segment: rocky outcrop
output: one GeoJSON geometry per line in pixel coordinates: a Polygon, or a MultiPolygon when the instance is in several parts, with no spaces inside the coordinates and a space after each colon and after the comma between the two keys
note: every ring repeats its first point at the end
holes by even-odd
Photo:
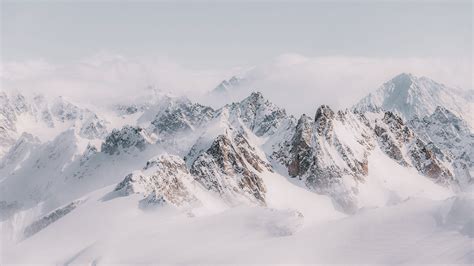
{"type": "Polygon", "coordinates": [[[453,173],[447,168],[443,165],[441,161],[436,158],[435,154],[430,146],[425,144],[424,142],[417,138],[412,145],[409,150],[409,154],[412,163],[415,168],[422,174],[428,177],[434,179],[438,183],[445,185],[449,185],[455,183],[455,179],[453,173]]]}
{"type": "Polygon", "coordinates": [[[207,122],[214,116],[214,110],[211,108],[200,104],[192,103],[188,99],[179,101],[174,104],[170,105],[164,110],[158,113],[155,118],[151,123],[153,132],[168,135],[180,132],[185,132],[189,130],[193,130],[207,122]]]}
{"type": "Polygon", "coordinates": [[[62,218],[66,215],[73,211],[82,202],[80,201],[75,201],[63,207],[59,208],[44,216],[32,223],[24,229],[24,237],[27,238],[37,233],[58,220],[62,218]]]}
{"type": "Polygon", "coordinates": [[[323,136],[329,139],[332,137],[333,127],[333,121],[335,116],[333,111],[326,105],[322,105],[317,111],[315,117],[315,128],[318,135],[319,136],[323,136]]]}
{"type": "Polygon", "coordinates": [[[251,130],[258,136],[269,135],[275,132],[278,127],[282,124],[284,120],[288,118],[284,109],[278,107],[264,98],[260,92],[253,92],[250,96],[238,103],[234,103],[225,107],[229,110],[231,119],[239,119],[251,130]]]}
{"type": "Polygon", "coordinates": [[[230,139],[227,135],[219,135],[205,152],[201,153],[193,163],[190,170],[196,180],[202,184],[208,190],[214,191],[223,197],[229,200],[234,196],[242,196],[253,201],[259,202],[261,204],[265,204],[265,193],[266,189],[261,178],[256,173],[263,172],[264,170],[271,171],[271,166],[258,156],[242,134],[238,134],[234,139],[230,139]]]}
{"type": "Polygon", "coordinates": [[[451,162],[454,169],[454,173],[457,180],[464,186],[472,182],[473,178],[470,173],[470,169],[474,168],[474,136],[468,124],[464,120],[445,108],[438,106],[433,114],[420,118],[416,117],[407,124],[419,137],[424,143],[431,143],[434,148],[432,150],[438,158],[444,161],[451,162]]]}
{"type": "Polygon", "coordinates": [[[123,151],[128,152],[131,148],[135,148],[142,152],[145,149],[148,142],[146,138],[146,134],[142,128],[129,126],[126,126],[119,130],[114,129],[105,139],[101,146],[101,151],[110,155],[117,154],[123,151]]]}
{"type": "Polygon", "coordinates": [[[91,112],[86,112],[81,118],[82,122],[79,129],[79,135],[87,139],[101,139],[107,135],[107,130],[106,121],[101,119],[95,114],[91,112]]]}
{"type": "Polygon", "coordinates": [[[142,107],[136,104],[124,105],[126,104],[117,104],[117,105],[113,107],[115,108],[117,112],[120,116],[124,116],[131,115],[136,113],[142,109],[142,107]]]}
{"type": "Polygon", "coordinates": [[[453,184],[455,180],[453,174],[435,154],[440,154],[435,145],[430,145],[421,140],[404,122],[402,118],[387,110],[384,115],[382,121],[376,121],[374,131],[382,150],[391,158],[395,160],[400,164],[404,166],[413,166],[422,174],[433,179],[437,182],[446,185],[453,184]]]}
{"type": "Polygon", "coordinates": [[[380,147],[388,156],[396,161],[400,164],[404,166],[408,166],[408,162],[406,160],[402,150],[404,144],[410,141],[413,137],[412,133],[404,123],[402,119],[391,112],[386,112],[380,124],[377,120],[375,123],[374,131],[378,141],[380,147]]]}
{"type": "Polygon", "coordinates": [[[133,194],[142,194],[144,198],[140,203],[142,207],[147,207],[167,203],[179,207],[186,206],[198,200],[192,193],[192,185],[193,179],[189,173],[185,163],[182,159],[176,156],[168,155],[161,155],[148,160],[144,168],[129,174],[116,186],[115,191],[122,196],[127,196],[133,194]]]}
{"type": "Polygon", "coordinates": [[[296,127],[296,131],[292,139],[291,144],[290,155],[291,153],[290,161],[288,165],[288,173],[291,177],[295,177],[304,175],[310,168],[313,161],[312,137],[313,131],[313,127],[310,118],[303,114],[299,120],[296,127]]]}
{"type": "Polygon", "coordinates": [[[201,190],[213,192],[230,205],[237,204],[243,201],[264,205],[266,189],[261,178],[258,174],[267,171],[272,171],[271,166],[259,156],[255,148],[251,146],[243,134],[237,134],[233,139],[225,135],[219,135],[210,145],[207,149],[201,151],[190,164],[189,170],[184,160],[176,156],[162,155],[149,160],[144,168],[130,173],[115,187],[115,192],[122,196],[127,196],[133,194],[141,194],[145,198],[140,202],[141,207],[167,203],[179,207],[188,206],[201,202],[196,195],[196,191],[201,190]]]}

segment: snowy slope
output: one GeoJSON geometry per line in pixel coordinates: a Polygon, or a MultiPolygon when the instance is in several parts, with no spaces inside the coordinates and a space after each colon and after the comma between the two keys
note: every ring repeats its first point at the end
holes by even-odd
{"type": "Polygon", "coordinates": [[[140,199],[127,197],[109,201],[101,201],[104,190],[92,194],[74,210],[41,231],[14,245],[8,245],[3,251],[3,262],[8,263],[40,263],[63,264],[67,263],[96,264],[124,263],[129,264],[154,263],[172,264],[275,263],[365,263],[383,264],[406,263],[472,263],[472,231],[466,230],[466,225],[473,220],[466,214],[468,203],[472,203],[472,198],[458,197],[439,201],[412,199],[384,208],[368,209],[348,218],[344,218],[336,212],[323,209],[328,204],[315,197],[301,198],[298,193],[290,195],[313,203],[315,215],[319,215],[319,221],[308,222],[306,216],[291,210],[256,207],[242,207],[201,215],[183,214],[167,207],[145,212],[135,207],[140,199]]]}

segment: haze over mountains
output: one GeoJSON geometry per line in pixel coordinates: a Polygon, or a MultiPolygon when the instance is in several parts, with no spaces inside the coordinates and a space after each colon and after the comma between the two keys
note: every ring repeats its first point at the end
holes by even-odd
{"type": "MultiPolygon", "coordinates": [[[[256,91],[237,101],[216,107],[190,101],[187,97],[167,95],[151,89],[148,97],[124,100],[107,106],[92,107],[45,95],[24,95],[19,92],[0,92],[0,201],[3,261],[7,263],[32,262],[63,263],[196,263],[254,262],[348,263],[393,263],[394,257],[400,262],[472,263],[473,219],[471,215],[474,166],[473,92],[454,89],[424,77],[399,74],[346,110],[335,110],[327,105],[315,106],[314,112],[296,117],[270,101],[261,93],[256,91]],[[183,252],[179,259],[170,255],[178,251],[183,252]]],[[[235,91],[248,88],[249,77],[233,77],[210,92],[208,99],[232,99],[235,91]]]]}

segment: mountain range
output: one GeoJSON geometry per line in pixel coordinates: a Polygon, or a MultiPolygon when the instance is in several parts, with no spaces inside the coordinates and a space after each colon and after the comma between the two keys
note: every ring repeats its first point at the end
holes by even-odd
{"type": "MultiPolygon", "coordinates": [[[[79,103],[72,103],[61,97],[56,98],[40,95],[24,95],[19,92],[0,92],[0,206],[2,229],[2,241],[5,245],[6,262],[51,261],[55,263],[78,262],[114,262],[112,253],[127,250],[128,246],[112,245],[117,248],[110,252],[106,239],[128,231],[126,237],[135,247],[153,227],[153,223],[137,226],[146,230],[120,228],[135,225],[133,217],[147,220],[144,215],[159,215],[160,222],[180,214],[202,220],[213,215],[224,221],[251,218],[253,228],[264,228],[264,233],[273,236],[292,236],[312,221],[337,221],[343,217],[364,217],[364,210],[401,205],[413,198],[438,201],[449,200],[441,224],[456,220],[456,232],[473,239],[472,218],[451,218],[457,207],[463,210],[472,202],[472,198],[459,197],[472,188],[474,169],[473,92],[448,87],[425,77],[401,73],[347,109],[335,110],[325,104],[315,108],[314,113],[294,117],[256,91],[242,100],[214,108],[193,102],[186,98],[153,92],[148,98],[110,105],[104,108],[89,108],[79,103]],[[47,240],[57,232],[85,231],[58,242],[77,241],[54,256],[53,250],[59,247],[47,240]],[[50,243],[44,253],[33,251],[46,242],[50,243]],[[31,251],[31,257],[24,258],[20,255],[23,250],[31,251]],[[108,222],[91,222],[99,216],[108,222]],[[77,219],[88,225],[78,224],[77,219]]],[[[245,78],[233,78],[221,83],[211,94],[225,95],[226,91],[245,83],[245,78]]],[[[149,248],[144,247],[130,253],[129,262],[149,248]]],[[[473,256],[460,258],[460,262],[470,262],[473,256]]],[[[223,262],[203,259],[202,263],[223,262]]],[[[200,258],[193,253],[187,253],[190,258],[200,258]]]]}

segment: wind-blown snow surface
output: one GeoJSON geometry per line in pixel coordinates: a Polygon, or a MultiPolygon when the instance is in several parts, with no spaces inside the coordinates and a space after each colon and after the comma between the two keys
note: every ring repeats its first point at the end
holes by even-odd
{"type": "Polygon", "coordinates": [[[5,96],[4,101],[26,103],[9,105],[0,113],[7,138],[4,147],[11,147],[0,161],[0,263],[70,264],[153,263],[171,264],[278,263],[369,263],[386,264],[409,263],[473,263],[474,209],[471,154],[463,149],[472,140],[472,133],[462,120],[463,114],[455,117],[445,109],[438,108],[432,116],[408,122],[391,112],[375,109],[364,112],[346,110],[334,111],[327,106],[318,107],[315,116],[305,115],[297,119],[264,98],[261,93],[253,93],[244,100],[215,109],[178,97],[154,93],[148,98],[115,105],[108,109],[94,112],[59,101],[64,108],[50,108],[46,100],[44,113],[54,115],[45,120],[27,97],[5,96]],[[23,114],[34,118],[37,131],[23,132],[17,122],[23,114]],[[55,133],[45,139],[38,135],[43,129],[55,133]],[[91,124],[82,119],[84,113],[94,114],[91,124]],[[449,140],[452,135],[460,139],[453,143],[449,140]]]}
{"type": "MultiPolygon", "coordinates": [[[[195,217],[164,208],[147,213],[136,208],[137,198],[121,198],[115,201],[100,201],[101,193],[94,193],[79,208],[36,235],[13,246],[5,245],[2,251],[4,263],[52,263],[56,264],[77,263],[85,264],[94,263],[102,264],[115,263],[135,264],[146,263],[212,264],[237,263],[380,263],[388,264],[405,263],[472,263],[472,229],[457,228],[455,223],[460,219],[470,219],[471,227],[473,221],[466,212],[455,213],[455,208],[464,207],[459,197],[438,201],[422,199],[409,199],[399,204],[383,208],[367,209],[353,216],[344,218],[336,212],[324,208],[325,202],[313,196],[312,204],[319,218],[319,222],[309,222],[298,213],[291,210],[280,210],[258,207],[239,207],[212,214],[195,217]]],[[[311,196],[304,199],[311,200],[311,196]]]]}
{"type": "MultiPolygon", "coordinates": [[[[141,197],[125,197],[106,201],[103,197],[111,188],[105,188],[90,194],[83,198],[77,208],[50,226],[29,238],[12,245],[4,241],[2,251],[4,263],[52,263],[56,264],[77,263],[133,263],[192,263],[362,263],[472,263],[472,218],[468,212],[472,197],[466,196],[449,197],[449,193],[438,188],[424,188],[419,191],[420,198],[406,198],[401,202],[382,208],[367,208],[350,217],[335,211],[328,199],[291,184],[281,176],[270,174],[266,178],[272,200],[268,208],[243,206],[225,210],[209,209],[201,215],[193,215],[193,212],[183,213],[164,206],[151,211],[143,211],[136,207],[141,197]],[[435,201],[424,196],[437,198],[435,201]]],[[[397,182],[398,172],[391,177],[374,181],[389,189],[401,186],[410,186],[411,182],[424,182],[415,176],[407,177],[407,181],[397,182]]],[[[3,224],[3,231],[7,226],[3,224]]]]}

